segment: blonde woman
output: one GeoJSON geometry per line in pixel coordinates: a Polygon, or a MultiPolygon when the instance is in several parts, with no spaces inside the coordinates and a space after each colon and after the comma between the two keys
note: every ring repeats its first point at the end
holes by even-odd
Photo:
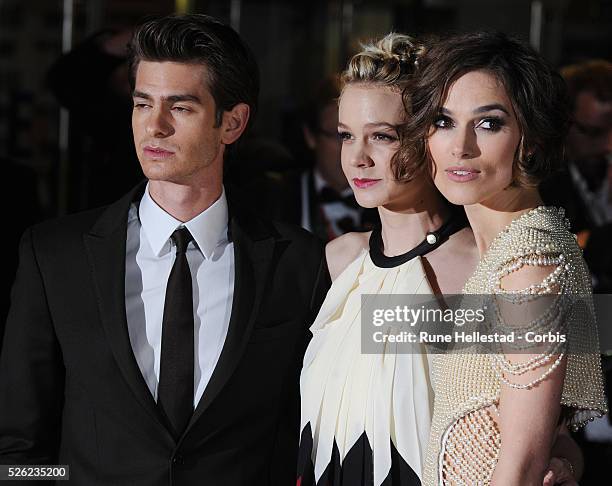
{"type": "Polygon", "coordinates": [[[427,353],[397,354],[392,346],[382,354],[362,354],[360,336],[361,294],[428,294],[458,291],[477,258],[473,240],[463,218],[456,216],[438,192],[427,173],[397,173],[391,162],[400,145],[400,127],[406,120],[401,94],[412,78],[420,45],[406,35],[392,34],[354,56],[344,74],[344,87],[339,102],[339,133],[343,143],[341,157],[343,169],[360,205],[378,209],[382,225],[371,233],[350,233],[328,244],[326,254],[333,281],[332,287],[312,328],[313,338],[306,353],[301,379],[302,415],[299,472],[301,486],[316,484],[377,485],[385,484],[418,485],[424,461],[433,405],[427,353]],[[461,263],[453,274],[441,270],[452,261],[461,263]]]}

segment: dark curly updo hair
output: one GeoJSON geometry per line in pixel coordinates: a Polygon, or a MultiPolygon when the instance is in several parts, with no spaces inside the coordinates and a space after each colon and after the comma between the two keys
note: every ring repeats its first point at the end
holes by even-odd
{"type": "Polygon", "coordinates": [[[504,87],[511,102],[522,136],[515,156],[514,183],[525,186],[535,186],[562,165],[564,153],[563,144],[569,124],[569,113],[565,85],[562,79],[539,54],[519,41],[502,33],[481,32],[452,36],[428,43],[428,50],[420,56],[418,73],[410,87],[404,91],[404,102],[409,114],[402,139],[402,145],[396,156],[398,164],[416,168],[432,162],[427,146],[427,140],[439,115],[452,84],[464,74],[475,71],[485,71],[495,76],[504,87]]]}

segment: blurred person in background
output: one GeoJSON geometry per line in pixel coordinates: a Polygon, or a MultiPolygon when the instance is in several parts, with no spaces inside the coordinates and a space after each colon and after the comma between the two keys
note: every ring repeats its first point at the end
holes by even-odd
{"type": "Polygon", "coordinates": [[[71,124],[70,155],[69,209],[74,211],[96,207],[113,202],[144,178],[136,157],[130,124],[132,106],[131,91],[127,75],[127,46],[132,33],[129,28],[103,30],[87,38],[72,50],[58,59],[50,68],[47,74],[47,84],[61,105],[69,111],[71,124]]]}
{"type": "Polygon", "coordinates": [[[578,234],[579,244],[585,251],[585,258],[592,274],[595,292],[612,292],[612,254],[607,250],[612,234],[612,63],[602,60],[593,60],[565,67],[561,72],[566,82],[572,114],[572,122],[566,141],[566,151],[567,165],[566,170],[545,181],[541,186],[541,192],[545,203],[564,207],[572,224],[572,231],[578,234]]]}
{"type": "Polygon", "coordinates": [[[566,144],[569,171],[580,196],[586,207],[589,225],[598,227],[612,222],[612,63],[605,61],[590,61],[584,63],[570,66],[563,69],[562,74],[567,83],[573,115],[573,122],[567,137],[566,144]]]}

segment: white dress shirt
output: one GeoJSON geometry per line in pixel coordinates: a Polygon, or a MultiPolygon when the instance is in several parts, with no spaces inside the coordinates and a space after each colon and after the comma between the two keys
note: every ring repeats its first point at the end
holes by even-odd
{"type": "Polygon", "coordinates": [[[148,184],[139,205],[133,204],[129,211],[126,252],[125,299],[129,336],[133,352],[141,372],[153,396],[156,401],[159,381],[163,313],[167,281],[175,259],[176,249],[170,237],[177,228],[185,226],[193,237],[186,254],[192,278],[194,319],[194,408],[200,400],[220,356],[228,331],[234,288],[234,247],[227,237],[228,223],[228,210],[225,190],[215,203],[185,224],[174,218],[155,203],[149,194],[148,184]]]}
{"type": "Polygon", "coordinates": [[[600,187],[594,191],[590,190],[586,180],[582,175],[574,163],[569,162],[568,166],[571,177],[578,191],[593,222],[597,226],[602,226],[608,223],[612,222],[612,201],[610,193],[612,181],[612,158],[608,165],[608,172],[600,187]]]}

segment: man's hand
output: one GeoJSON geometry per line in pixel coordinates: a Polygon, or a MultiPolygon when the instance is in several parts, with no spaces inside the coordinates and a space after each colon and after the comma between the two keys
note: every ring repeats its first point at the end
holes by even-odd
{"type": "Polygon", "coordinates": [[[566,458],[553,457],[550,462],[548,469],[544,477],[543,486],[552,486],[556,485],[567,486],[578,486],[578,484],[571,469],[571,465],[566,458]]]}

